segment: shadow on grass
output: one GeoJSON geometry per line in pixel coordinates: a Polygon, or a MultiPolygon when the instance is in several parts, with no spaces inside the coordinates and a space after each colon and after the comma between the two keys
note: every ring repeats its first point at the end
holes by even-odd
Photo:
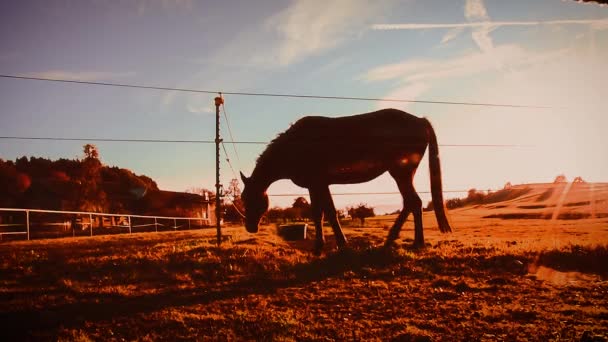
{"type": "Polygon", "coordinates": [[[66,267],[65,257],[53,262],[41,260],[33,263],[32,275],[21,275],[16,281],[31,290],[20,293],[13,291],[6,293],[6,298],[27,294],[31,300],[23,300],[24,304],[0,311],[0,321],[3,327],[2,335],[9,340],[51,340],[59,329],[82,327],[87,322],[111,321],[121,317],[131,317],[138,314],[147,313],[178,306],[204,304],[256,294],[271,294],[280,289],[309,283],[350,272],[368,272],[372,269],[379,270],[409,259],[407,255],[395,250],[372,247],[349,249],[331,253],[323,257],[296,263],[282,262],[270,259],[274,251],[268,251],[269,255],[252,255],[239,246],[229,248],[205,247],[195,248],[186,252],[176,253],[166,260],[152,259],[128,259],[123,262],[109,261],[91,263],[79,263],[67,272],[56,271],[66,267]],[[134,296],[108,293],[81,293],[62,285],[62,278],[83,282],[86,286],[93,286],[104,278],[103,286],[136,284],[143,287],[152,284],[169,288],[159,293],[134,296]],[[181,290],[172,274],[188,271],[201,287],[181,290]],[[56,301],[39,310],[34,300],[55,293],[56,301]]]}
{"type": "MultiPolygon", "coordinates": [[[[41,340],[52,339],[60,328],[76,328],[84,326],[86,322],[109,322],[174,307],[205,304],[253,295],[273,294],[282,289],[299,286],[331,278],[391,279],[397,275],[412,279],[432,280],[436,276],[460,276],[466,273],[490,272],[494,276],[505,275],[505,279],[514,274],[525,274],[526,264],[533,256],[492,255],[495,251],[477,251],[468,255],[457,254],[447,257],[435,254],[432,249],[418,253],[406,246],[387,249],[371,245],[365,238],[351,240],[351,248],[330,253],[320,258],[303,255],[301,261],[290,256],[292,249],[280,247],[255,252],[238,244],[225,248],[200,246],[181,252],[170,254],[168,258],[128,258],[120,262],[108,260],[76,263],[73,269],[62,272],[70,264],[65,256],[52,262],[41,260],[33,262],[33,274],[16,279],[17,283],[25,285],[18,291],[7,292],[1,299],[13,296],[27,295],[31,299],[23,305],[1,311],[2,333],[7,340],[41,340]],[[166,287],[160,293],[128,296],[122,294],[78,292],[61,285],[63,279],[73,279],[93,288],[101,279],[103,285],[128,285],[166,287]],[[180,282],[174,275],[188,273],[198,288],[180,288],[180,282]],[[36,299],[52,294],[59,298],[56,302],[38,309],[36,299]]],[[[538,260],[544,264],[560,264],[578,268],[592,260],[606,260],[606,247],[594,250],[586,249],[542,254],[538,260]]],[[[462,292],[467,290],[464,283],[452,285],[456,291],[462,292]]],[[[607,267],[603,264],[598,266],[605,272],[607,267]]],[[[19,272],[12,271],[12,276],[17,276],[19,272]]]]}
{"type": "Polygon", "coordinates": [[[575,246],[571,246],[565,250],[555,250],[542,253],[539,257],[537,263],[541,265],[549,267],[559,271],[573,271],[585,273],[591,273],[599,275],[605,278],[608,277],[608,246],[603,246],[589,247],[575,246]]]}

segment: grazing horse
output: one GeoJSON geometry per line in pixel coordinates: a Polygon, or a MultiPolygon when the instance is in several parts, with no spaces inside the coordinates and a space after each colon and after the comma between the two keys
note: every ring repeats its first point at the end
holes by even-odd
{"type": "Polygon", "coordinates": [[[414,215],[415,229],[414,247],[423,247],[422,202],[413,185],[413,177],[428,145],[432,200],[440,232],[451,232],[443,203],[440,163],[436,135],[429,121],[396,109],[385,109],[352,116],[333,118],[314,116],[303,117],[272,141],[258,159],[255,169],[250,177],[241,176],[245,186],[241,196],[245,206],[246,228],[249,233],[257,232],[260,219],[270,206],[266,191],[271,184],[280,179],[289,179],[294,183],[309,190],[313,218],[316,234],[315,252],[319,254],[324,244],[322,226],[324,213],[330,222],[339,248],[346,246],[346,239],[341,229],[329,188],[329,184],[350,184],[368,182],[387,171],[395,179],[403,199],[403,208],[389,232],[386,244],[390,244],[399,237],[400,230],[410,213],[414,215]]]}

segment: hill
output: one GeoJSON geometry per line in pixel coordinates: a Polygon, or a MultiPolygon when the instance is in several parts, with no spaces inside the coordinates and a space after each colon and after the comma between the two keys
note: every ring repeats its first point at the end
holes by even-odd
{"type": "Polygon", "coordinates": [[[481,196],[477,201],[473,200],[472,204],[458,210],[469,210],[473,208],[484,218],[519,219],[564,219],[603,218],[608,217],[608,183],[560,183],[556,184],[544,183],[515,185],[507,189],[481,196]]]}

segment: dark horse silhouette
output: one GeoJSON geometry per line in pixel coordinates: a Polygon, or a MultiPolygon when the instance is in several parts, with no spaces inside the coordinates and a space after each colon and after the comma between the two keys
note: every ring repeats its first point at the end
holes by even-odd
{"type": "Polygon", "coordinates": [[[386,243],[390,245],[399,235],[400,230],[410,213],[414,215],[415,229],[414,247],[424,247],[422,219],[422,202],[413,185],[413,177],[428,145],[432,200],[440,232],[451,232],[443,203],[440,163],[436,135],[429,121],[395,109],[385,109],[374,112],[337,118],[314,116],[304,117],[293,124],[289,129],[277,136],[260,156],[250,178],[240,175],[245,185],[242,195],[245,211],[247,232],[257,233],[260,219],[270,206],[266,191],[271,184],[280,179],[290,179],[294,183],[309,190],[316,235],[315,251],[319,254],[324,244],[322,226],[324,213],[327,217],[333,230],[339,248],[345,247],[346,240],[340,226],[329,188],[329,184],[352,184],[370,181],[387,171],[396,181],[403,199],[403,209],[390,230],[386,243]]]}

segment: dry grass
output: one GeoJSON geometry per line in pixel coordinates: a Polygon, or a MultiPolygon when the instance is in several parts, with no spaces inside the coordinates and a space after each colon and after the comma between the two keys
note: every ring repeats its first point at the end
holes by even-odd
{"type": "MultiPolygon", "coordinates": [[[[220,248],[215,247],[214,231],[199,231],[5,243],[0,245],[0,321],[3,340],[51,340],[74,341],[117,340],[384,340],[417,341],[440,340],[528,340],[549,341],[580,340],[583,335],[605,340],[608,332],[608,219],[560,220],[480,219],[492,209],[477,207],[451,211],[451,220],[456,232],[440,236],[431,213],[425,213],[427,247],[420,251],[411,249],[412,225],[408,223],[394,248],[387,250],[380,247],[387,233],[381,226],[390,225],[391,217],[380,217],[369,222],[378,228],[345,228],[351,248],[337,253],[329,228],[326,254],[320,257],[312,256],[313,240],[287,242],[276,236],[274,227],[264,227],[258,235],[247,234],[242,227],[226,229],[227,239],[220,248]]],[[[522,203],[501,203],[509,212],[522,203]]]]}
{"type": "MultiPolygon", "coordinates": [[[[460,215],[451,215],[458,230],[453,235],[441,236],[432,228],[427,229],[428,247],[421,251],[411,250],[411,239],[400,240],[391,251],[380,248],[386,233],[383,229],[346,229],[352,249],[335,253],[330,235],[326,256],[315,257],[310,253],[313,241],[286,242],[274,235],[274,229],[267,227],[259,235],[249,235],[239,228],[226,231],[231,238],[217,249],[211,231],[69,239],[1,244],[0,317],[3,334],[13,339],[108,340],[208,339],[213,340],[291,340],[342,339],[381,340],[396,338],[402,340],[495,340],[499,339],[568,340],[580,338],[584,331],[606,336],[608,276],[608,222],[599,220],[567,221],[550,227],[547,222],[485,220],[468,221],[460,215]]],[[[412,236],[409,224],[401,235],[412,236]]]]}

